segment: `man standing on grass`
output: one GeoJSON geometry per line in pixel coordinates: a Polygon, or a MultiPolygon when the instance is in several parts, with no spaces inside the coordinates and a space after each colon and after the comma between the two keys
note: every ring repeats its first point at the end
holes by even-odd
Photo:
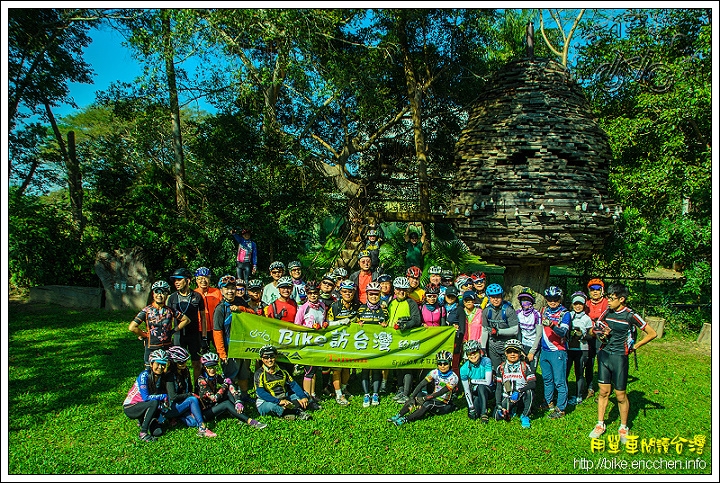
{"type": "Polygon", "coordinates": [[[178,268],[170,277],[173,281],[176,291],[169,296],[166,302],[167,306],[190,318],[190,323],[185,327],[174,334],[173,344],[185,348],[191,356],[194,382],[202,373],[202,367],[200,363],[200,354],[208,351],[207,342],[207,330],[203,297],[197,292],[190,289],[191,272],[185,268],[178,268]]]}
{"type": "Polygon", "coordinates": [[[630,405],[626,392],[628,375],[629,357],[631,353],[652,340],[657,336],[657,332],[636,313],[626,306],[629,290],[624,284],[609,284],[607,291],[608,308],[599,318],[593,327],[598,343],[597,359],[598,363],[598,383],[599,387],[598,404],[598,423],[589,435],[590,438],[599,438],[606,430],[604,420],[610,392],[613,385],[620,416],[620,427],[618,432],[622,445],[627,442],[629,429],[627,425],[630,405]],[[636,341],[637,335],[637,327],[646,333],[641,341],[636,341]]]}

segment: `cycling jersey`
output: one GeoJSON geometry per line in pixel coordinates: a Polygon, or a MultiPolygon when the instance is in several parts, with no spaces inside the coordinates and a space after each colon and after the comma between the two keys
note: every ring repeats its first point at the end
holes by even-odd
{"type": "Polygon", "coordinates": [[[254,382],[257,396],[256,405],[259,407],[262,403],[267,402],[278,404],[281,399],[288,399],[291,391],[299,398],[305,398],[306,395],[302,388],[294,381],[289,373],[278,366],[277,366],[272,374],[264,365],[254,373],[254,382]]]}
{"type": "Polygon", "coordinates": [[[294,323],[297,312],[297,304],[292,298],[285,301],[278,299],[269,304],[264,310],[266,317],[282,320],[287,322],[294,323]]]}
{"type": "Polygon", "coordinates": [[[279,299],[280,295],[278,290],[274,282],[271,282],[264,286],[261,300],[268,305],[275,300],[279,299]]]}
{"type": "Polygon", "coordinates": [[[513,391],[523,392],[533,389],[536,378],[535,373],[527,363],[523,361],[519,361],[515,363],[510,363],[507,360],[499,365],[496,371],[496,382],[502,387],[502,397],[509,397],[513,391]],[[506,391],[505,382],[510,382],[509,387],[510,391],[506,391]]]}
{"type": "Polygon", "coordinates": [[[325,320],[326,307],[324,303],[318,300],[318,302],[314,303],[308,301],[298,308],[294,321],[294,324],[312,328],[314,323],[322,324],[325,320]]]}
{"type": "Polygon", "coordinates": [[[151,304],[142,309],[135,317],[134,321],[139,325],[145,322],[149,336],[147,342],[149,348],[162,348],[169,347],[172,343],[170,332],[173,327],[175,319],[179,319],[180,315],[176,310],[166,306],[158,307],[154,304],[151,304]]]}
{"type": "Polygon", "coordinates": [[[389,315],[387,309],[380,304],[376,306],[371,307],[367,304],[360,306],[357,313],[358,321],[362,321],[364,323],[375,324],[379,324],[388,320],[389,315]]]}
{"type": "Polygon", "coordinates": [[[330,326],[338,325],[340,320],[345,319],[354,319],[357,315],[359,305],[353,301],[348,305],[341,299],[331,304],[327,314],[327,320],[330,326]]]}
{"type": "Polygon", "coordinates": [[[408,291],[407,297],[413,300],[417,303],[420,304],[422,301],[424,297],[425,293],[424,289],[417,287],[408,291]]]}
{"type": "MultiPolygon", "coordinates": [[[[194,290],[203,298],[203,304],[205,312],[206,324],[206,328],[207,332],[212,333],[213,327],[213,318],[215,309],[219,303],[223,300],[222,294],[220,289],[213,287],[209,287],[207,293],[203,293],[199,287],[194,290]]],[[[199,320],[198,325],[200,332],[203,328],[199,326],[199,320]]]]}
{"type": "Polygon", "coordinates": [[[458,376],[451,370],[443,374],[439,369],[432,369],[424,379],[429,383],[434,383],[434,393],[436,393],[443,388],[447,388],[447,391],[433,399],[447,404],[451,401],[454,388],[457,387],[459,380],[458,376]]]}
{"type": "Polygon", "coordinates": [[[294,300],[298,306],[304,303],[306,299],[306,295],[305,290],[306,282],[300,279],[292,279],[293,286],[293,290],[292,290],[290,298],[294,300]]]}
{"type": "Polygon", "coordinates": [[[478,307],[474,306],[471,312],[464,308],[467,322],[465,334],[465,340],[474,340],[481,341],[483,329],[482,309],[478,307]]]}
{"type": "Polygon", "coordinates": [[[586,306],[588,315],[594,323],[608,308],[608,300],[604,297],[597,303],[589,299],[586,302],[586,306]]]}
{"type": "Polygon", "coordinates": [[[393,326],[400,318],[409,318],[409,322],[407,323],[406,328],[410,328],[419,327],[422,322],[419,309],[417,304],[414,300],[407,298],[403,300],[393,299],[388,307],[389,318],[388,319],[389,325],[393,326]]]}
{"type": "Polygon", "coordinates": [[[589,348],[588,340],[593,337],[591,330],[593,323],[589,316],[583,311],[580,312],[570,311],[569,332],[569,336],[567,340],[569,350],[588,350],[589,348]],[[574,335],[573,332],[576,328],[581,331],[581,335],[574,335]]]}
{"type": "Polygon", "coordinates": [[[492,385],[493,381],[492,376],[492,366],[490,358],[483,356],[478,360],[477,364],[474,364],[468,360],[460,367],[460,381],[469,381],[473,386],[478,385],[492,385]]]}
{"type": "Polygon", "coordinates": [[[542,320],[549,320],[552,324],[548,326],[543,325],[541,344],[542,351],[554,351],[567,350],[566,336],[569,329],[569,323],[570,317],[567,310],[564,306],[560,305],[556,309],[551,309],[548,307],[544,307],[541,314],[542,320]]]}
{"type": "Polygon", "coordinates": [[[524,313],[522,307],[516,311],[518,317],[520,332],[520,338],[523,346],[531,347],[534,346],[537,336],[537,327],[541,321],[540,313],[533,307],[529,313],[524,313]]]}
{"type": "Polygon", "coordinates": [[[446,311],[444,307],[437,303],[432,305],[425,303],[421,305],[420,311],[424,326],[430,327],[446,325],[446,311]]]}
{"type": "Polygon", "coordinates": [[[607,310],[600,316],[599,320],[603,321],[609,326],[611,330],[608,341],[602,344],[598,350],[603,351],[609,354],[615,354],[628,355],[630,346],[629,341],[631,337],[631,331],[633,326],[643,331],[647,324],[642,317],[630,309],[626,306],[619,311],[607,310]]]}
{"type": "Polygon", "coordinates": [[[187,333],[197,333],[200,328],[200,313],[205,311],[203,297],[195,291],[190,291],[186,296],[176,291],[169,296],[166,302],[167,306],[174,309],[181,314],[185,315],[192,321],[180,331],[184,335],[187,333]]]}
{"type": "Polygon", "coordinates": [[[153,380],[153,376],[150,371],[146,370],[139,374],[130,389],[123,403],[124,406],[130,405],[149,400],[165,400],[167,397],[164,375],[159,376],[155,382],[154,386],[154,390],[150,390],[153,380]]]}

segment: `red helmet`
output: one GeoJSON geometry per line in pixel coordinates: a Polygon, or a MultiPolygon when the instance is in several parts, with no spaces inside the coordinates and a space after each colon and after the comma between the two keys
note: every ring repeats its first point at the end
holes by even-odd
{"type": "Polygon", "coordinates": [[[420,268],[416,266],[412,266],[408,268],[406,273],[406,277],[419,278],[421,277],[422,272],[420,268]]]}

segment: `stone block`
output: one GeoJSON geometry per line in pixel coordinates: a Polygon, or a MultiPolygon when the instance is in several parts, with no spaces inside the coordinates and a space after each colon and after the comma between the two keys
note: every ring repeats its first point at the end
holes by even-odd
{"type": "Polygon", "coordinates": [[[49,303],[72,308],[101,308],[102,302],[103,289],[95,287],[81,287],[58,285],[49,285],[45,286],[30,287],[29,302],[49,303]]]}

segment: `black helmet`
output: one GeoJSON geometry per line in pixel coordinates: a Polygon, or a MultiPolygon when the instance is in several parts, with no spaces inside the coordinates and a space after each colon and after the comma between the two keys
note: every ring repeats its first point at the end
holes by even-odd
{"type": "Polygon", "coordinates": [[[259,353],[260,358],[261,358],[268,355],[273,356],[277,356],[278,352],[275,346],[271,345],[265,345],[260,348],[259,353]]]}
{"type": "Polygon", "coordinates": [[[177,268],[173,273],[170,278],[176,278],[180,279],[185,278],[190,279],[192,276],[190,271],[186,268],[177,268]]]}

